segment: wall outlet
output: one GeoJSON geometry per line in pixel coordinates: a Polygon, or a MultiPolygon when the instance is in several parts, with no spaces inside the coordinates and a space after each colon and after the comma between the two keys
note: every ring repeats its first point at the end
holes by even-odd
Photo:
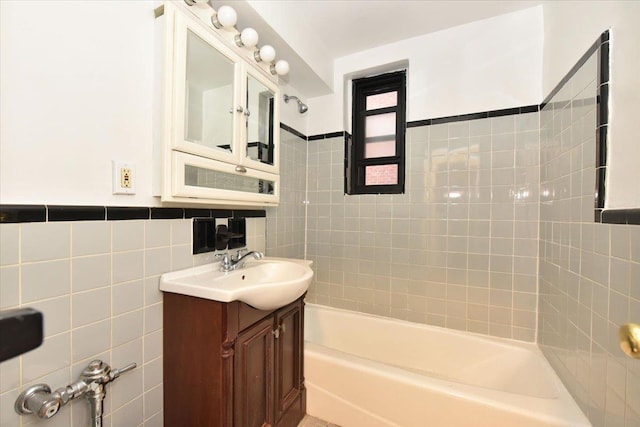
{"type": "Polygon", "coordinates": [[[112,161],[113,171],[113,194],[135,194],[135,183],[136,177],[135,168],[135,164],[127,162],[114,161],[112,161]]]}

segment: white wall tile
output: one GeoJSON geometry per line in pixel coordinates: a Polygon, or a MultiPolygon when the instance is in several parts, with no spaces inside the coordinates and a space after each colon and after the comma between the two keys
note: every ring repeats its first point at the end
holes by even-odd
{"type": "Polygon", "coordinates": [[[21,262],[26,262],[50,260],[70,257],[70,224],[62,222],[60,223],[26,223],[21,225],[21,262]]]}
{"type": "Polygon", "coordinates": [[[58,261],[52,261],[22,264],[21,271],[22,304],[44,299],[64,295],[70,292],[70,260],[60,260],[58,261]]]}
{"type": "Polygon", "coordinates": [[[161,329],[162,327],[163,317],[162,304],[156,304],[149,306],[145,307],[144,312],[144,333],[147,334],[161,329]]]}
{"type": "Polygon", "coordinates": [[[134,310],[142,308],[144,304],[144,280],[137,280],[130,282],[113,286],[113,315],[117,315],[134,310]]]}
{"type": "Polygon", "coordinates": [[[0,224],[0,266],[18,264],[20,255],[19,247],[20,243],[20,224],[0,224]]]}
{"type": "Polygon", "coordinates": [[[73,328],[79,328],[90,324],[96,322],[110,318],[111,314],[111,290],[107,287],[103,287],[98,289],[72,294],[72,324],[73,328]]]}
{"type": "Polygon", "coordinates": [[[192,246],[190,245],[178,245],[171,247],[171,271],[174,271],[192,267],[193,263],[192,246]]]}
{"type": "Polygon", "coordinates": [[[111,414],[112,418],[112,423],[114,426],[131,427],[136,427],[143,422],[143,401],[141,396],[118,409],[111,414]]]}
{"type": "Polygon", "coordinates": [[[74,363],[94,356],[111,348],[111,320],[105,320],[93,324],[72,330],[72,359],[74,363]]]}
{"type": "Polygon", "coordinates": [[[155,276],[151,277],[146,277],[144,285],[144,305],[147,306],[157,304],[163,302],[162,295],[162,291],[159,290],[159,284],[160,276],[155,276]]]}
{"type": "Polygon", "coordinates": [[[19,278],[19,266],[12,266],[10,267],[0,267],[0,309],[3,309],[17,306],[20,301],[19,278]]]}
{"type": "Polygon", "coordinates": [[[46,375],[69,366],[71,361],[70,356],[70,335],[68,332],[45,339],[41,346],[27,353],[22,356],[22,384],[28,383],[46,375]]]}
{"type": "Polygon", "coordinates": [[[69,295],[63,295],[65,296],[58,297],[29,304],[30,307],[43,313],[44,334],[46,338],[70,330],[71,324],[71,299],[69,295]]]}
{"type": "Polygon", "coordinates": [[[159,357],[162,356],[162,350],[163,340],[162,331],[155,331],[144,336],[144,361],[147,362],[159,357]]]}
{"type": "Polygon", "coordinates": [[[111,254],[77,258],[72,258],[72,286],[73,292],[78,292],[108,286],[111,282],[111,254]]]}
{"type": "Polygon", "coordinates": [[[145,238],[144,221],[138,220],[133,220],[129,221],[112,221],[112,251],[114,252],[138,250],[144,248],[145,238]]]}
{"type": "Polygon", "coordinates": [[[192,219],[185,219],[183,220],[173,220],[171,223],[171,245],[191,245],[192,239],[192,219]]]}
{"type": "MultiPolygon", "coordinates": [[[[145,392],[144,397],[144,415],[145,419],[146,419],[158,413],[163,410],[163,389],[162,384],[149,390],[145,392]]],[[[162,426],[162,424],[159,425],[162,426]]]]}
{"type": "Polygon", "coordinates": [[[148,390],[162,383],[163,379],[163,358],[159,358],[144,364],[144,389],[148,390]]]}
{"type": "Polygon", "coordinates": [[[145,276],[152,276],[171,271],[171,247],[162,247],[164,248],[148,249],[145,252],[145,276]]]}
{"type": "Polygon", "coordinates": [[[111,249],[111,221],[80,221],[72,224],[72,256],[79,256],[101,254],[110,253],[111,249]]]}
{"type": "Polygon", "coordinates": [[[0,394],[4,393],[8,391],[19,387],[20,383],[20,361],[19,357],[14,357],[14,358],[4,361],[0,364],[0,394]]]}
{"type": "Polygon", "coordinates": [[[129,342],[112,350],[112,369],[120,369],[132,363],[137,363],[136,368],[123,374],[114,382],[109,386],[112,399],[112,408],[116,410],[125,404],[143,393],[142,384],[143,375],[142,362],[142,340],[138,339],[129,342]]]}
{"type": "Polygon", "coordinates": [[[131,252],[124,252],[114,253],[112,256],[112,282],[115,284],[140,279],[144,277],[144,251],[133,251],[131,252]]]}
{"type": "Polygon", "coordinates": [[[113,331],[112,340],[112,346],[118,346],[130,341],[142,337],[143,333],[143,310],[138,310],[118,316],[112,318],[113,331]]]}
{"type": "Polygon", "coordinates": [[[145,221],[145,248],[152,248],[168,246],[171,244],[171,220],[155,220],[151,221],[145,221]]]}
{"type": "Polygon", "coordinates": [[[19,424],[20,420],[20,416],[15,412],[14,407],[14,403],[20,393],[21,390],[16,389],[0,394],[0,427],[14,427],[19,424]]]}

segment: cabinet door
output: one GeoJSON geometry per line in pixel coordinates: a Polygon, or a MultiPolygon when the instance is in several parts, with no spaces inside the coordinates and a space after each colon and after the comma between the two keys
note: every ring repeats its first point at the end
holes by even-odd
{"type": "Polygon", "coordinates": [[[236,340],[235,349],[234,410],[234,426],[239,427],[257,427],[272,426],[274,417],[272,404],[273,400],[273,358],[274,343],[273,318],[270,316],[240,334],[236,340]]]}
{"type": "Polygon", "coordinates": [[[244,91],[246,92],[246,101],[244,114],[246,121],[241,137],[246,142],[245,153],[245,164],[252,168],[278,174],[279,118],[278,96],[280,91],[276,85],[250,69],[247,69],[244,91]]]}
{"type": "Polygon", "coordinates": [[[215,199],[232,203],[241,202],[246,205],[253,203],[262,206],[279,203],[279,176],[261,171],[248,169],[228,163],[217,161],[179,152],[172,152],[172,165],[174,172],[172,187],[172,195],[183,197],[193,197],[205,199],[215,199]],[[242,168],[242,172],[238,172],[238,168],[242,168]]]}
{"type": "Polygon", "coordinates": [[[239,163],[242,157],[239,145],[239,126],[243,119],[244,108],[240,99],[239,77],[242,72],[238,57],[227,47],[208,31],[202,28],[201,24],[185,14],[179,13],[175,15],[174,56],[174,99],[172,148],[185,152],[223,161],[239,163]]]}
{"type": "Polygon", "coordinates": [[[275,402],[276,422],[279,422],[282,417],[293,404],[300,406],[293,409],[304,413],[303,404],[300,400],[303,387],[303,328],[303,316],[302,301],[298,302],[276,313],[276,327],[275,382],[275,402]]]}

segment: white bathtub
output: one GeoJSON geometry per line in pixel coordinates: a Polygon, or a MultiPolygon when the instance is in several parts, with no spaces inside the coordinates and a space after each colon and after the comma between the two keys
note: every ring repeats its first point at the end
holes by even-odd
{"type": "Polygon", "coordinates": [[[422,427],[426,426],[441,427],[528,427],[555,426],[582,427],[590,424],[546,361],[536,345],[390,319],[311,304],[307,304],[305,314],[305,348],[304,357],[307,394],[307,413],[344,427],[422,427]]]}

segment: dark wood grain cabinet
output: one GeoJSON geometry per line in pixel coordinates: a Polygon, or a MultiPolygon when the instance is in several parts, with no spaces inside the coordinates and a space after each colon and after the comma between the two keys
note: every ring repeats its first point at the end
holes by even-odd
{"type": "Polygon", "coordinates": [[[260,311],[240,302],[224,303],[171,293],[164,293],[164,425],[187,427],[296,427],[306,412],[306,394],[303,371],[303,340],[304,306],[303,297],[284,307],[273,311],[260,311]]]}

